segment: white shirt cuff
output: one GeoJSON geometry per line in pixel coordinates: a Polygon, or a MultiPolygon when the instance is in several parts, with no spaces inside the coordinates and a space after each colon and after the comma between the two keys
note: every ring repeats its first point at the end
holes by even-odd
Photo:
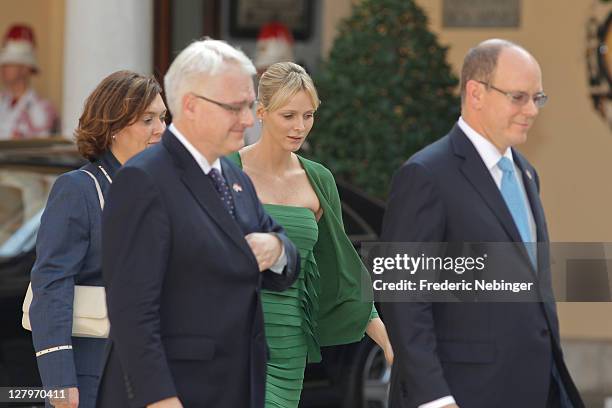
{"type": "Polygon", "coordinates": [[[275,264],[270,267],[269,269],[273,272],[278,274],[282,274],[284,269],[287,264],[287,257],[286,255],[284,246],[281,241],[282,249],[282,251],[275,264]]]}
{"type": "Polygon", "coordinates": [[[418,408],[441,408],[451,404],[457,404],[452,396],[445,396],[445,397],[426,403],[418,406],[418,408]]]}

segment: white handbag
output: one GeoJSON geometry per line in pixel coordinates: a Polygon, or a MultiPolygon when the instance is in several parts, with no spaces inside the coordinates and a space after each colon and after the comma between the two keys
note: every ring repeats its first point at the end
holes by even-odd
{"type": "MultiPolygon", "coordinates": [[[[91,286],[75,285],[74,295],[72,336],[79,337],[107,338],[109,333],[110,325],[106,309],[105,288],[100,286],[91,286]]],[[[33,296],[32,289],[30,284],[27,291],[23,306],[22,326],[26,329],[31,331],[31,325],[29,315],[29,310],[33,296]]]]}
{"type": "MultiPolygon", "coordinates": [[[[105,288],[102,286],[94,286],[74,285],[73,319],[72,336],[79,337],[106,338],[109,336],[110,325],[107,312],[105,288]]],[[[29,315],[29,310],[33,298],[33,294],[30,283],[22,307],[22,326],[26,329],[32,331],[29,315]]],[[[85,170],[81,170],[89,175],[93,180],[95,184],[101,208],[104,209],[104,199],[98,182],[93,174],[85,170]]]]}

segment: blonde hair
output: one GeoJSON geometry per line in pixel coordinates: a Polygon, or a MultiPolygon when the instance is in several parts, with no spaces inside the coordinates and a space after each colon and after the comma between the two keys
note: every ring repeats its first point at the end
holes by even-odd
{"type": "Polygon", "coordinates": [[[311,78],[301,66],[291,62],[280,62],[272,65],[263,73],[259,81],[258,90],[258,101],[263,108],[268,111],[275,111],[285,104],[295,95],[301,91],[305,91],[310,98],[315,111],[320,104],[317,91],[311,78]]]}

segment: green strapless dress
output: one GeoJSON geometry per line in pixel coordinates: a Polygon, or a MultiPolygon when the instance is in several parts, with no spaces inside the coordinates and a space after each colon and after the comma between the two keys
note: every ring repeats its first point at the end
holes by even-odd
{"type": "Polygon", "coordinates": [[[319,274],[313,254],[313,248],[318,239],[318,225],[314,214],[309,208],[283,205],[263,204],[266,210],[285,230],[287,235],[298,249],[301,259],[301,268],[299,277],[290,288],[282,292],[262,291],[262,300],[264,315],[265,331],[270,352],[270,358],[267,365],[265,408],[290,408],[298,406],[303,383],[304,372],[307,361],[320,361],[320,351],[316,327],[318,306],[319,274]]]}

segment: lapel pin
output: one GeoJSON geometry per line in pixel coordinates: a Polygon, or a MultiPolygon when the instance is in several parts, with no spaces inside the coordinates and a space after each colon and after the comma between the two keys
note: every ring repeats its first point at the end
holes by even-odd
{"type": "Polygon", "coordinates": [[[242,192],[242,186],[237,183],[233,183],[232,188],[235,192],[240,193],[238,192],[242,192]]]}
{"type": "Polygon", "coordinates": [[[529,170],[525,170],[525,173],[527,177],[531,180],[533,179],[530,171],[529,170]]]}

